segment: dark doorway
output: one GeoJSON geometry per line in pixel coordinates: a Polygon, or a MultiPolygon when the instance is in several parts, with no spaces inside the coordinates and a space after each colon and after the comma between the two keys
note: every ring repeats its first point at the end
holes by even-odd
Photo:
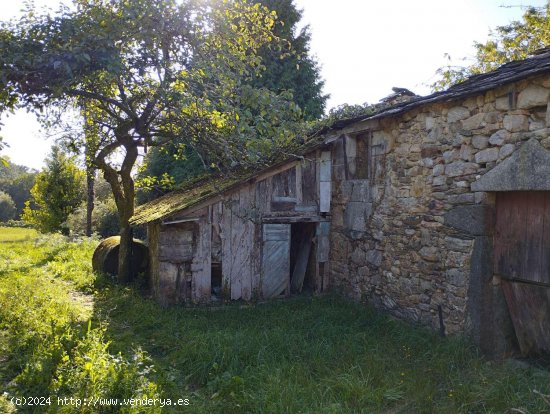
{"type": "Polygon", "coordinates": [[[296,294],[304,292],[311,293],[316,289],[314,285],[315,275],[315,259],[314,261],[315,252],[313,240],[314,240],[316,227],[315,223],[303,222],[301,223],[293,223],[291,226],[290,265],[290,284],[292,294],[296,294]]]}
{"type": "Polygon", "coordinates": [[[222,299],[222,264],[218,262],[212,262],[211,269],[211,298],[213,301],[222,299]]]}

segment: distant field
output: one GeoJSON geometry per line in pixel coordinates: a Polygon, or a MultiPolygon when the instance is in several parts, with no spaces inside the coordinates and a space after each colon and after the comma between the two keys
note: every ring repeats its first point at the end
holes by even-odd
{"type": "Polygon", "coordinates": [[[37,236],[36,230],[27,228],[23,228],[1,227],[0,225],[0,242],[12,242],[28,240],[32,238],[37,236]]]}
{"type": "Polygon", "coordinates": [[[163,308],[144,296],[139,283],[129,287],[118,286],[109,277],[92,274],[90,259],[97,241],[71,242],[59,235],[39,236],[30,229],[0,229],[0,413],[105,413],[351,413],[549,413],[550,408],[541,394],[550,394],[550,370],[515,363],[490,362],[483,359],[470,344],[457,338],[442,339],[432,332],[395,321],[364,306],[333,296],[318,298],[304,297],[256,305],[236,303],[218,309],[173,307],[163,308]],[[176,406],[108,407],[57,405],[57,398],[152,398],[189,399],[189,406],[176,406]],[[52,397],[51,405],[22,407],[11,404],[11,397],[52,397]]]}

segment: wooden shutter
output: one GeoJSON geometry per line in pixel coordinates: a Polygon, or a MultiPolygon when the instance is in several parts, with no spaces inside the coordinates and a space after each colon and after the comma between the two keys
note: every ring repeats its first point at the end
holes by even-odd
{"type": "Polygon", "coordinates": [[[320,212],[330,212],[331,194],[331,155],[330,151],[324,151],[321,153],[320,168],[320,212]]]}

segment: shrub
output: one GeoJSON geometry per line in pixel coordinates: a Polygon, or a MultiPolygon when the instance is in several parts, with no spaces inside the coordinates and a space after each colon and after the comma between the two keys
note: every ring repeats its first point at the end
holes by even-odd
{"type": "Polygon", "coordinates": [[[32,224],[31,226],[30,224],[20,220],[9,220],[1,224],[3,227],[20,228],[32,228],[32,224]]]}
{"type": "MultiPolygon", "coordinates": [[[[92,214],[92,231],[99,234],[103,238],[119,234],[118,214],[114,200],[110,199],[103,201],[96,201],[94,207],[92,214]]],[[[65,224],[70,230],[73,235],[85,235],[86,231],[87,213],[87,208],[86,203],[82,203],[75,211],[69,215],[65,224]]]]}
{"type": "Polygon", "coordinates": [[[103,238],[109,237],[111,236],[120,234],[119,218],[115,202],[114,200],[110,199],[103,203],[101,213],[98,213],[97,233],[103,238]]]}

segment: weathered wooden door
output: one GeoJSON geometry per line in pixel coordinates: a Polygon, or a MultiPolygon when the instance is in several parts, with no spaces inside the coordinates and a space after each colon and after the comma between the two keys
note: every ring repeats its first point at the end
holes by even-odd
{"type": "Polygon", "coordinates": [[[516,334],[522,353],[526,354],[533,353],[550,352],[550,192],[536,192],[509,192],[497,193],[496,208],[496,222],[494,242],[494,273],[501,277],[502,285],[516,334]]]}
{"type": "Polygon", "coordinates": [[[291,224],[263,224],[262,276],[262,292],[264,298],[272,298],[281,295],[289,287],[290,277],[290,248],[291,224]]]}

